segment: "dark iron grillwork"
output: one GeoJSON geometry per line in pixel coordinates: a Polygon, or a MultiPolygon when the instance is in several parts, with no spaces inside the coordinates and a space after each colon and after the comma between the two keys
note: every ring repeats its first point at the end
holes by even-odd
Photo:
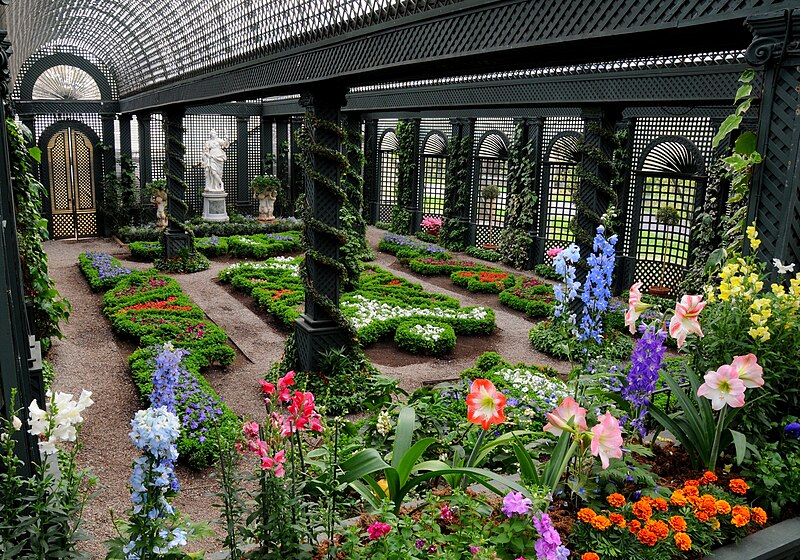
{"type": "MultiPolygon", "coordinates": [[[[392,210],[397,202],[397,184],[399,176],[399,160],[397,152],[399,145],[398,139],[394,128],[384,128],[390,123],[382,120],[378,127],[383,129],[379,137],[379,158],[378,181],[379,194],[378,199],[379,208],[378,215],[378,220],[384,222],[391,222],[392,210]]],[[[396,119],[393,126],[396,126],[396,119]]]]}
{"type": "Polygon", "coordinates": [[[447,152],[448,147],[447,138],[443,132],[436,130],[429,131],[423,140],[421,158],[422,166],[419,202],[423,220],[427,217],[435,217],[440,218],[444,215],[445,189],[446,174],[448,157],[447,152]]]}
{"type": "MultiPolygon", "coordinates": [[[[497,130],[488,130],[478,139],[475,163],[475,176],[472,207],[475,217],[475,245],[496,244],[497,238],[505,223],[508,194],[508,172],[509,142],[508,137],[504,132],[497,130]],[[486,199],[483,195],[485,187],[496,187],[497,195],[495,199],[486,199]]],[[[480,126],[476,125],[476,131],[480,131],[480,126]]]]}
{"type": "MultiPolygon", "coordinates": [[[[574,235],[570,229],[570,222],[575,217],[576,209],[573,198],[577,193],[578,180],[575,172],[577,148],[582,135],[577,131],[582,123],[579,119],[562,119],[546,119],[543,133],[545,150],[543,157],[542,188],[539,204],[542,235],[545,239],[545,251],[556,246],[563,247],[574,241],[574,235]],[[573,130],[562,130],[571,126],[573,130]],[[560,128],[563,132],[554,132],[560,128]]],[[[545,261],[549,263],[553,260],[545,254],[545,261]]]]}

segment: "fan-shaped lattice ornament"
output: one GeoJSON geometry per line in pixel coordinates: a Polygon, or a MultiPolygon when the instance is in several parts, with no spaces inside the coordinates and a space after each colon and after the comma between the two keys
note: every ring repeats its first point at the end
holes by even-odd
{"type": "Polygon", "coordinates": [[[87,72],[74,66],[64,65],[58,65],[50,68],[41,74],[33,86],[33,99],[42,99],[71,100],[96,100],[101,98],[100,91],[96,82],[87,72]]]}
{"type": "Polygon", "coordinates": [[[642,164],[641,171],[647,173],[665,173],[694,175],[703,173],[702,157],[694,146],[689,145],[685,139],[678,140],[665,140],[655,144],[645,156],[642,164]]]}
{"type": "Polygon", "coordinates": [[[447,140],[440,132],[431,132],[426,139],[424,145],[423,154],[427,156],[447,156],[447,140]]]}
{"type": "Polygon", "coordinates": [[[396,151],[399,146],[399,142],[396,133],[390,130],[385,132],[381,140],[380,149],[382,151],[396,151]]]}
{"type": "Polygon", "coordinates": [[[549,151],[547,161],[550,163],[575,163],[577,154],[580,138],[577,134],[567,133],[556,138],[553,142],[549,151]]]}
{"type": "Polygon", "coordinates": [[[496,133],[492,132],[487,134],[482,140],[478,149],[478,157],[485,158],[507,158],[509,154],[508,147],[508,142],[502,133],[496,133]]]}

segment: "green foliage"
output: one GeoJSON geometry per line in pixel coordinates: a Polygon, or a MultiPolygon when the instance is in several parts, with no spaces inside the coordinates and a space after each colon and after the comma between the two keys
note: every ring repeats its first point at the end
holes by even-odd
{"type": "Polygon", "coordinates": [[[157,258],[161,258],[163,255],[163,247],[159,242],[141,241],[135,241],[128,244],[128,248],[131,253],[131,257],[133,260],[145,262],[152,262],[157,258]]]}
{"type": "MultiPolygon", "coordinates": [[[[141,223],[143,209],[138,199],[135,187],[135,165],[131,157],[127,155],[122,155],[119,162],[121,172],[118,177],[115,171],[106,174],[101,181],[103,196],[100,206],[100,212],[105,222],[105,226],[113,232],[124,226],[128,226],[141,223]]],[[[111,147],[103,146],[103,150],[112,151],[111,147]]],[[[109,157],[114,157],[112,152],[109,157]]]]}
{"type": "Polygon", "coordinates": [[[478,271],[489,270],[489,267],[478,264],[472,261],[464,261],[451,259],[447,259],[440,257],[419,257],[409,260],[409,268],[416,273],[428,276],[449,276],[454,272],[465,270],[478,271]]]}
{"type": "Polygon", "coordinates": [[[394,341],[398,348],[414,354],[421,354],[439,356],[449,352],[456,346],[456,334],[450,325],[433,321],[410,321],[399,324],[395,332],[394,341]]]}
{"type": "Polygon", "coordinates": [[[286,231],[281,233],[269,234],[258,234],[247,236],[232,236],[227,239],[227,244],[231,255],[242,258],[264,259],[287,253],[299,251],[301,247],[300,233],[296,231],[286,231]]]}
{"type": "MultiPolygon", "coordinates": [[[[752,461],[742,473],[749,481],[752,491],[756,498],[757,502],[774,516],[778,517],[787,506],[792,507],[800,503],[800,444],[797,439],[782,438],[782,440],[768,443],[754,451],[754,456],[752,461]]],[[[779,429],[794,417],[786,417],[781,423],[776,423],[775,428],[779,429]]]]}
{"type": "Polygon", "coordinates": [[[534,272],[538,275],[546,279],[562,281],[563,279],[555,270],[551,265],[545,264],[539,264],[534,267],[534,272]]]}
{"type": "Polygon", "coordinates": [[[656,213],[656,221],[661,224],[667,226],[676,226],[681,224],[681,217],[679,212],[674,206],[668,205],[660,206],[656,213]]]}
{"type": "Polygon", "coordinates": [[[468,291],[478,293],[499,293],[513,286],[515,282],[515,277],[497,269],[484,271],[458,271],[451,274],[450,279],[455,285],[466,288],[468,291]]]}
{"type": "Polygon", "coordinates": [[[468,246],[465,252],[470,256],[484,260],[492,262],[499,262],[501,259],[501,255],[498,251],[491,249],[485,249],[473,246],[468,246]]]}
{"type": "MultiPolygon", "coordinates": [[[[272,222],[262,223],[251,217],[242,217],[240,221],[235,221],[235,216],[231,215],[231,222],[206,222],[199,218],[190,221],[187,226],[198,238],[215,236],[222,238],[237,235],[248,235],[276,233],[298,229],[300,222],[293,218],[280,218],[272,222]]],[[[147,225],[139,227],[127,226],[121,228],[116,232],[118,237],[125,243],[136,241],[158,241],[161,232],[152,225],[147,225]]]]}
{"type": "Polygon", "coordinates": [[[385,252],[396,255],[399,259],[409,259],[431,257],[437,257],[443,259],[447,259],[451,256],[440,246],[417,241],[413,237],[387,233],[379,243],[379,250],[385,252]]]}
{"type": "Polygon", "coordinates": [[[389,231],[398,234],[409,234],[411,230],[412,204],[414,189],[414,175],[417,163],[414,158],[414,149],[417,141],[415,127],[410,121],[399,120],[396,130],[398,142],[397,154],[398,160],[398,176],[396,190],[396,204],[392,210],[391,224],[389,231]]]}
{"type": "Polygon", "coordinates": [[[533,278],[525,278],[519,277],[514,285],[502,291],[499,295],[499,302],[513,309],[524,312],[533,317],[545,317],[551,314],[555,305],[555,297],[553,287],[533,278]]]}
{"type": "Polygon", "coordinates": [[[184,249],[176,255],[172,257],[159,257],[154,260],[154,267],[159,270],[164,272],[179,273],[192,273],[210,269],[210,263],[209,259],[197,251],[191,251],[184,249]]]}
{"type": "Polygon", "coordinates": [[[277,193],[282,189],[282,181],[277,176],[271,175],[258,175],[253,178],[251,182],[251,188],[256,193],[262,194],[270,191],[274,191],[277,193]]]}
{"type": "Polygon", "coordinates": [[[110,275],[104,272],[101,277],[101,271],[96,268],[93,264],[92,259],[86,252],[79,255],[79,266],[90,285],[91,289],[95,292],[109,289],[116,285],[121,279],[132,272],[128,269],[123,267],[118,259],[108,256],[108,260],[115,271],[110,275]]]}
{"type": "Polygon", "coordinates": [[[510,194],[507,211],[508,221],[500,236],[498,251],[503,262],[518,269],[524,269],[529,261],[529,253],[533,238],[531,234],[536,224],[536,208],[537,198],[536,193],[535,143],[533,139],[523,143],[523,123],[518,123],[510,151],[508,181],[510,194]]]}
{"type": "Polygon", "coordinates": [[[625,360],[629,358],[633,348],[633,344],[630,338],[619,332],[607,332],[602,347],[591,347],[589,352],[583,352],[583,345],[570,333],[565,333],[559,326],[547,321],[543,321],[534,326],[529,333],[529,339],[534,348],[557,359],[583,361],[600,357],[618,360],[625,360]]]}
{"type": "Polygon", "coordinates": [[[469,230],[468,221],[470,197],[471,174],[470,161],[472,149],[471,138],[467,137],[463,138],[454,137],[450,139],[445,188],[445,212],[442,228],[439,234],[440,243],[446,248],[453,251],[463,251],[466,246],[466,237],[469,230]]]}
{"type": "Polygon", "coordinates": [[[424,231],[419,231],[414,234],[421,241],[429,243],[434,244],[438,243],[438,235],[433,235],[428,233],[424,231]]]}
{"type": "Polygon", "coordinates": [[[72,308],[70,302],[61,296],[48,272],[48,259],[42,245],[48,238],[47,220],[41,217],[42,200],[47,194],[43,185],[35,180],[31,172],[31,162],[22,132],[13,119],[6,119],[6,127],[8,136],[11,174],[16,213],[15,217],[18,240],[19,254],[26,305],[32,305],[33,328],[38,338],[62,337],[60,323],[68,319],[72,308]]]}

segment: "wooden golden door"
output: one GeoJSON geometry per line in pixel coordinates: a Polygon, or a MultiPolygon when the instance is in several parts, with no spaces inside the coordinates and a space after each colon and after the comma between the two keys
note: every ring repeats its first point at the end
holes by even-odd
{"type": "Polygon", "coordinates": [[[81,132],[72,128],[68,128],[54,134],[47,145],[47,158],[53,239],[78,238],[94,237],[98,235],[96,198],[95,197],[95,166],[93,145],[89,138],[81,132]]]}

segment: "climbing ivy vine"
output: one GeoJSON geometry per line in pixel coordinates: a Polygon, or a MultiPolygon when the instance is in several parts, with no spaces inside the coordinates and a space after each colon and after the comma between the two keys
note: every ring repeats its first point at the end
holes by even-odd
{"type": "Polygon", "coordinates": [[[398,142],[397,154],[398,158],[398,176],[396,194],[396,205],[392,211],[390,231],[399,234],[406,234],[410,233],[414,187],[413,180],[416,163],[414,159],[414,148],[417,140],[413,123],[402,120],[397,123],[396,131],[398,142]]]}
{"type": "Polygon", "coordinates": [[[468,214],[470,198],[470,171],[471,138],[463,138],[453,137],[449,143],[449,154],[445,185],[445,204],[443,224],[439,236],[440,244],[449,250],[462,251],[466,248],[466,238],[468,231],[468,214]]]}

